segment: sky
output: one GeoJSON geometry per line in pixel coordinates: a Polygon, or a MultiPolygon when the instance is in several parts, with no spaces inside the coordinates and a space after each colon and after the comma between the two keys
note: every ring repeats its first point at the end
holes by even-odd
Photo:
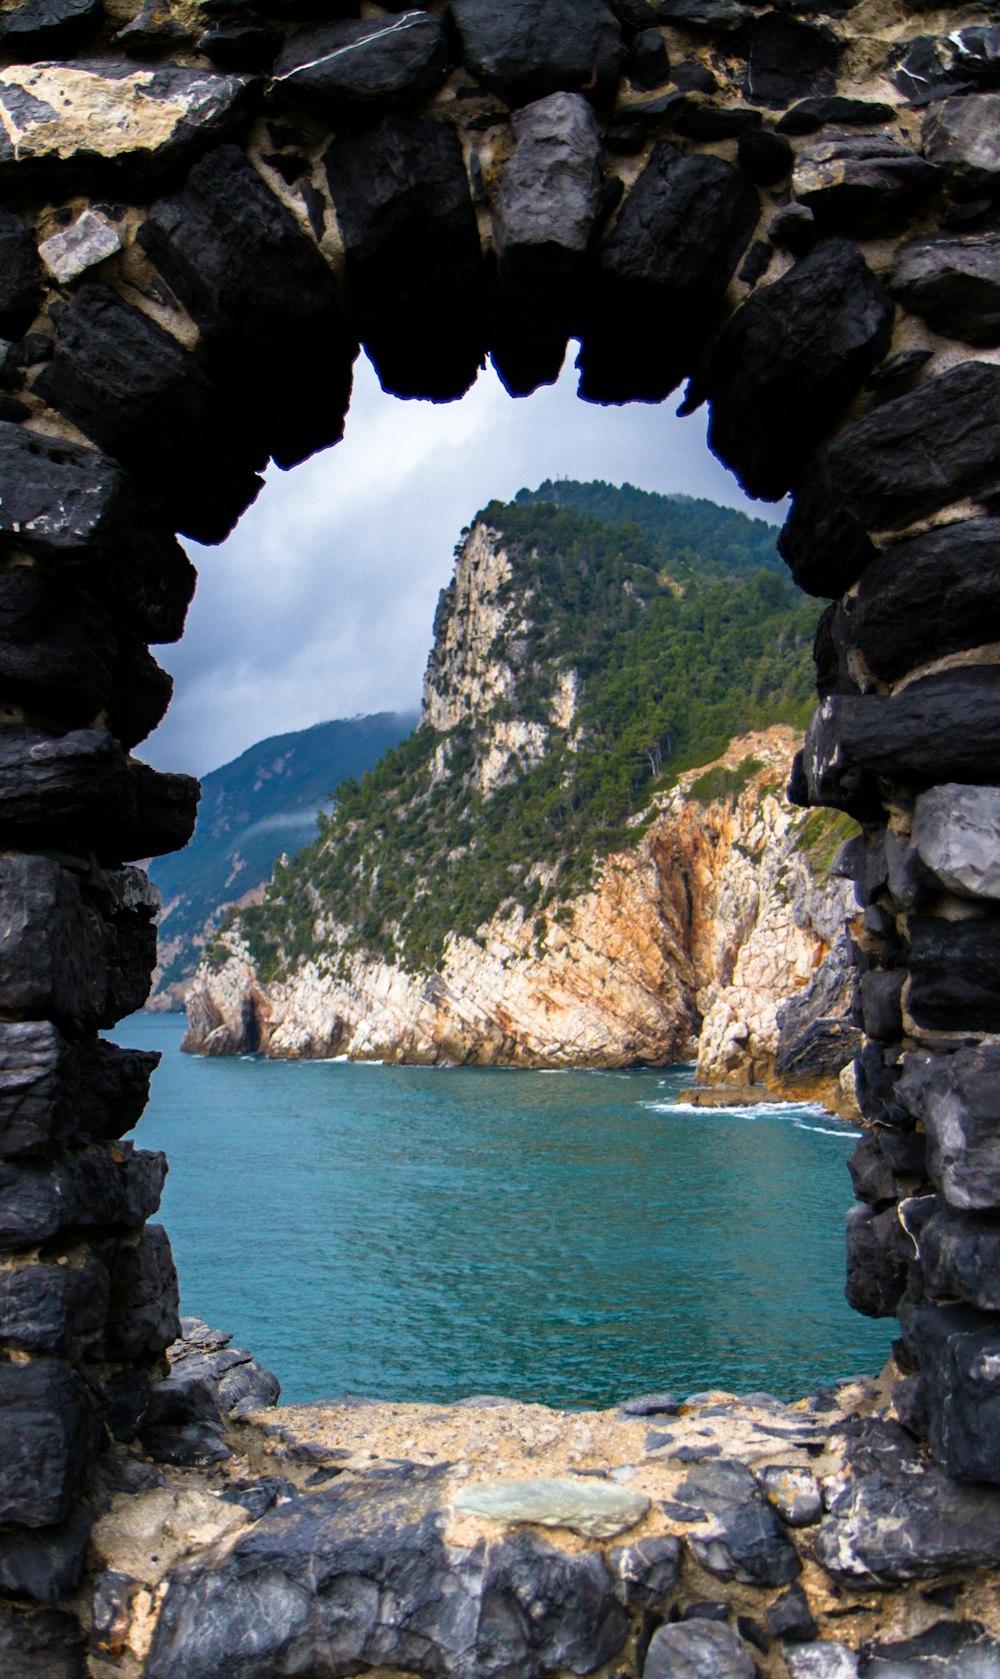
{"type": "Polygon", "coordinates": [[[157,768],[203,775],[265,737],[330,719],[418,706],[438,592],[450,581],[460,531],[491,499],[510,500],[520,487],[535,488],[547,478],[603,479],[653,490],[703,496],[774,519],[775,508],[747,501],[736,479],[711,456],[705,442],[706,409],[682,421],[673,413],[681,394],[664,404],[603,408],[577,400],[571,356],[558,383],[515,402],[489,366],[462,401],[440,405],[389,398],[363,355],[356,364],[354,393],[343,442],[286,473],[271,467],[263,490],[226,542],[215,548],[186,544],[200,576],[182,642],[153,650],[175,679],[174,699],[165,720],[138,752],[157,768]]]}

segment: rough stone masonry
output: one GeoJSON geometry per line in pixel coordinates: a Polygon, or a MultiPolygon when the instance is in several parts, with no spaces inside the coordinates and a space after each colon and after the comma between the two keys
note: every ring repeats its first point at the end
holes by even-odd
{"type": "MultiPolygon", "coordinates": [[[[389,392],[445,400],[462,396],[488,353],[514,395],[555,377],[569,336],[580,339],[581,396],[596,403],[661,402],[686,381],[685,412],[709,402],[711,445],[757,497],[793,496],[781,550],[801,587],[830,601],[816,644],[820,704],[790,790],[794,800],[849,810],[864,828],[843,864],[857,881],[857,1019],[865,1034],[859,1077],[868,1130],[851,1163],[858,1203],[848,1218],[848,1294],[860,1311],[900,1317],[893,1426],[926,1445],[891,1470],[869,1444],[839,1494],[862,1526],[907,1534],[917,1578],[945,1569],[928,1512],[934,1506],[996,1513],[1000,1472],[1000,31],[990,4],[905,7],[889,0],[460,0],[418,11],[346,0],[59,0],[4,0],[0,16],[0,1593],[0,1649],[4,1679],[70,1679],[119,1658],[84,1650],[77,1611],[95,1627],[108,1602],[80,1609],[92,1521],[155,1451],[212,1453],[170,1429],[214,1429],[202,1388],[165,1375],[164,1350],[178,1334],[176,1275],[156,1210],[166,1162],[123,1139],[140,1118],[154,1057],[102,1044],[96,1033],[142,1004],[154,961],[156,900],[135,861],[184,845],[195,819],[196,783],[155,773],[132,756],[167,707],[171,685],[147,647],[180,636],[194,575],[175,533],[218,543],[257,494],[268,458],[287,468],[341,437],[359,340],[389,392]]],[[[641,1610],[651,1621],[629,1659],[652,1679],[790,1669],[749,1634],[672,1634],[670,1568],[641,1610]]],[[[222,1648],[200,1675],[339,1674],[398,1661],[408,1672],[445,1673],[425,1641],[340,1643],[325,1635],[257,1665],[222,1648]]],[[[999,1671],[947,1585],[933,1587],[947,1630],[901,1655],[865,1654],[864,1674],[999,1671]]],[[[520,1552],[492,1596],[480,1577],[477,1614],[535,1614],[520,1552]]],[[[847,1674],[855,1649],[821,1638],[799,1674],[847,1674]]],[[[472,1643],[471,1676],[514,1673],[497,1638],[472,1643]]],[[[556,1635],[529,1641],[531,1674],[572,1667],[556,1635]]],[[[318,1582],[308,1569],[283,1584],[264,1570],[275,1616],[318,1582]]],[[[946,1566],[993,1567],[999,1557],[973,1548],[946,1566]]],[[[843,1555],[819,1549],[815,1566],[844,1573],[843,1555]]],[[[764,1508],[737,1475],[743,1506],[764,1508]]]]}

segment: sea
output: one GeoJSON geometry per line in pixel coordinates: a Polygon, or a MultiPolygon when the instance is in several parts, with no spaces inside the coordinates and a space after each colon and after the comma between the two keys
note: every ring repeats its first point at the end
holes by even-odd
{"type": "Polygon", "coordinates": [[[166,1151],[171,1165],[160,1215],[172,1238],[184,1311],[228,1331],[279,1376],[287,1403],[349,1395],[438,1402],[489,1394],[571,1408],[605,1406],[650,1389],[683,1395],[714,1388],[795,1398],[836,1379],[881,1370],[895,1324],[859,1317],[844,1300],[844,1214],[852,1199],[846,1161],[859,1133],[816,1106],[770,1103],[747,1109],[692,1108],[675,1100],[693,1069],[533,1071],[182,1056],[183,1015],[139,1013],[107,1035],[117,1042],[162,1052],[148,1109],[134,1135],[138,1146],[166,1151]]]}

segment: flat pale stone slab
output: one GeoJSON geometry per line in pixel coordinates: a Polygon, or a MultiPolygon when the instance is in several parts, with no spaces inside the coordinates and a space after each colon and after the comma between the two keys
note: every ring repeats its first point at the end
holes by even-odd
{"type": "Polygon", "coordinates": [[[455,1495],[454,1506],[457,1513],[485,1517],[501,1523],[522,1523],[566,1528],[585,1536],[599,1539],[612,1537],[641,1521],[650,1507],[650,1499],[645,1495],[599,1479],[543,1478],[534,1479],[499,1479],[472,1483],[455,1495]]]}

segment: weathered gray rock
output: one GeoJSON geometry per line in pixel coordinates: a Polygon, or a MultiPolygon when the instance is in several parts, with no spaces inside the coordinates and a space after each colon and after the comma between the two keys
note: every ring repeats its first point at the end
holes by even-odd
{"type": "Polygon", "coordinates": [[[111,1359],[140,1360],[160,1355],[180,1335],[179,1288],[169,1239],[165,1229],[158,1225],[147,1225],[135,1244],[120,1245],[112,1264],[110,1302],[108,1318],[108,1352],[111,1359]]]}
{"type": "Polygon", "coordinates": [[[137,483],[162,499],[166,515],[177,528],[203,542],[220,542],[262,487],[257,471],[265,459],[250,438],[247,424],[213,384],[200,363],[169,334],[101,281],[85,284],[60,320],[54,355],[35,381],[38,392],[134,475],[137,483]]]}
{"type": "Polygon", "coordinates": [[[73,730],[62,736],[12,724],[0,731],[0,846],[55,846],[80,856],[92,851],[104,862],[156,855],[183,847],[193,831],[200,788],[193,778],[156,772],[135,760],[127,759],[113,738],[96,730],[73,730]]]}
{"type": "Polygon", "coordinates": [[[906,977],[905,970],[872,970],[862,975],[859,983],[862,1023],[867,1037],[877,1042],[890,1043],[898,1041],[903,1032],[902,993],[906,977]]]}
{"type": "Polygon", "coordinates": [[[815,1640],[819,1629],[810,1609],[808,1600],[802,1586],[796,1583],[786,1589],[766,1611],[766,1622],[771,1635],[791,1643],[805,1643],[815,1640]]]}
{"type": "Polygon", "coordinates": [[[735,1632],[727,1626],[708,1620],[697,1619],[660,1628],[653,1634],[643,1669],[643,1679],[754,1679],[755,1665],[746,1648],[735,1632]]]}
{"type": "Polygon", "coordinates": [[[243,409],[259,450],[285,469],[342,437],[357,343],[345,330],[333,271],[238,148],[223,144],[194,166],[180,192],[156,201],[137,238],[198,325],[226,391],[243,409]],[[308,354],[301,354],[296,346],[308,344],[308,354]]]}
{"type": "Polygon", "coordinates": [[[1000,487],[1000,366],[969,360],[885,404],[841,433],[826,453],[825,466],[833,493],[841,495],[851,514],[869,530],[898,528],[967,496],[986,496],[1000,487]]]}
{"type": "Polygon", "coordinates": [[[757,193],[736,169],[717,157],[684,154],[668,142],[658,142],[629,194],[602,251],[595,297],[582,338],[580,394],[590,401],[662,400],[696,364],[728,285],[756,226],[759,210],[757,193]]]}
{"type": "Polygon", "coordinates": [[[90,1255],[80,1265],[32,1263],[0,1273],[0,1341],[19,1351],[68,1357],[101,1354],[109,1301],[109,1277],[104,1263],[90,1255]]]}
{"type": "Polygon", "coordinates": [[[865,1650],[862,1679],[939,1679],[992,1679],[993,1674],[1000,1672],[1000,1646],[979,1622],[942,1621],[911,1638],[893,1641],[879,1641],[865,1650]]]}
{"type": "Polygon", "coordinates": [[[536,1479],[505,1479],[471,1482],[459,1490],[454,1499],[456,1512],[481,1516],[505,1524],[529,1523],[535,1525],[565,1528],[595,1538],[612,1537],[634,1525],[647,1513],[651,1502],[648,1497],[613,1483],[592,1479],[540,1477],[536,1479]]]}
{"type": "Polygon", "coordinates": [[[233,1337],[212,1330],[199,1319],[182,1319],[176,1340],[166,1348],[171,1374],[154,1388],[147,1413],[151,1422],[172,1424],[217,1420],[224,1415],[243,1417],[277,1402],[281,1386],[276,1376],[257,1361],[249,1350],[229,1345],[233,1337]]]}
{"type": "Polygon", "coordinates": [[[325,156],[325,168],[345,248],[346,273],[354,318],[386,391],[443,400],[462,395],[474,381],[485,352],[482,312],[483,265],[478,231],[460,144],[451,127],[395,112],[362,133],[339,133],[325,156]]]}
{"type": "Polygon", "coordinates": [[[976,518],[936,527],[888,548],[884,554],[873,556],[861,577],[855,594],[843,602],[843,635],[846,642],[860,651],[870,672],[890,682],[926,660],[963,650],[1000,637],[1000,519],[976,518]]]}
{"type": "Polygon", "coordinates": [[[1000,779],[1000,688],[989,667],[971,667],[920,678],[892,697],[835,695],[823,701],[807,731],[803,765],[812,803],[831,803],[850,810],[858,800],[874,805],[870,777],[882,774],[920,787],[933,772],[936,780],[993,783],[1000,779]]]}
{"type": "Polygon", "coordinates": [[[908,1011],[917,1026],[946,1031],[1000,1031],[1000,918],[955,922],[935,917],[911,915],[907,923],[909,984],[908,1011]]]}
{"type": "MultiPolygon", "coordinates": [[[[15,1596],[51,1604],[67,1597],[75,1590],[83,1577],[93,1516],[89,1510],[79,1507],[66,1520],[50,1527],[36,1528],[14,1527],[0,1530],[0,1590],[15,1596]]],[[[4,1648],[0,1640],[0,1655],[4,1648]]]]}
{"type": "Polygon", "coordinates": [[[906,1301],[898,1314],[906,1344],[919,1361],[920,1375],[930,1422],[930,1442],[933,1453],[950,1476],[976,1482],[1000,1483],[1000,1316],[984,1314],[967,1305],[926,1305],[915,1307],[906,1301]]]}
{"type": "Polygon", "coordinates": [[[489,1546],[465,1550],[445,1545],[444,1476],[440,1470],[412,1469],[368,1476],[295,1501],[264,1516],[225,1556],[184,1566],[172,1574],[146,1666],[146,1679],[212,1679],[221,1662],[238,1665],[241,1679],[264,1679],[292,1659],[318,1679],[335,1679],[351,1666],[391,1666],[434,1679],[500,1668],[512,1679],[531,1679],[540,1671],[593,1672],[617,1655],[626,1642],[628,1622],[603,1559],[594,1553],[572,1555],[549,1547],[528,1534],[517,1534],[489,1546]]]}
{"type": "Polygon", "coordinates": [[[423,99],[441,84],[450,66],[451,54],[443,15],[408,9],[396,17],[361,20],[350,18],[295,32],[277,58],[272,71],[273,84],[290,101],[321,113],[336,114],[340,108],[423,99]]]}
{"type": "Polygon", "coordinates": [[[509,391],[521,395],[559,374],[568,336],[579,306],[579,282],[601,199],[601,142],[592,108],[581,95],[556,92],[519,110],[511,120],[516,148],[502,171],[494,215],[495,242],[502,289],[501,314],[492,357],[509,391]]]}
{"type": "Polygon", "coordinates": [[[107,928],[99,915],[83,901],[77,876],[46,857],[22,854],[0,857],[0,1006],[13,1015],[70,1017],[96,1024],[104,1015],[107,999],[107,928]]]}
{"type": "Polygon", "coordinates": [[[943,99],[931,106],[924,121],[922,146],[929,161],[943,169],[959,191],[968,197],[993,196],[1000,190],[1000,94],[983,93],[969,97],[943,99]]]}
{"type": "Polygon", "coordinates": [[[0,128],[0,180],[35,178],[45,183],[78,178],[85,171],[89,182],[101,174],[131,185],[149,185],[229,131],[242,116],[251,86],[250,78],[170,65],[138,68],[111,60],[83,65],[41,62],[0,69],[0,106],[5,120],[0,128]]]}
{"type": "Polygon", "coordinates": [[[940,179],[937,167],[889,136],[879,134],[861,135],[845,134],[832,130],[798,149],[792,179],[794,196],[810,207],[820,223],[855,233],[866,232],[898,224],[926,197],[940,179]]]}
{"type": "Polygon", "coordinates": [[[845,1296],[853,1309],[867,1316],[878,1318],[892,1316],[895,1312],[907,1282],[907,1265],[900,1252],[901,1231],[895,1207],[879,1213],[869,1206],[859,1203],[846,1215],[847,1257],[845,1296]]]}
{"type": "Polygon", "coordinates": [[[139,1229],[158,1207],[167,1168],[164,1154],[118,1149],[119,1159],[101,1152],[65,1156],[53,1165],[15,1165],[0,1162],[0,1249],[14,1251],[38,1246],[68,1232],[130,1232],[139,1229]]]}
{"type": "Polygon", "coordinates": [[[785,1648],[784,1654],[792,1679],[859,1679],[858,1656],[845,1645],[835,1641],[818,1640],[814,1642],[785,1648]]]}
{"type": "Polygon", "coordinates": [[[85,1641],[79,1622],[73,1614],[64,1611],[27,1609],[21,1606],[5,1605],[0,1608],[0,1656],[11,1679],[88,1679],[85,1641]]]}
{"type": "Polygon", "coordinates": [[[811,253],[773,284],[758,289],[727,323],[713,355],[709,377],[711,397],[710,448],[738,474],[750,495],[778,500],[798,478],[807,458],[845,404],[890,347],[892,304],[855,246],[845,239],[822,240],[811,253]]]}
{"type": "Polygon", "coordinates": [[[960,896],[1000,899],[1000,858],[997,854],[997,838],[1000,833],[1000,789],[948,783],[921,794],[914,805],[913,840],[921,862],[945,889],[960,896]]]}
{"type": "Polygon", "coordinates": [[[90,268],[98,265],[122,248],[121,233],[117,227],[88,208],[67,228],[51,236],[38,246],[39,254],[47,269],[58,282],[65,284],[76,279],[90,268]]]}
{"type": "Polygon", "coordinates": [[[453,11],[466,63],[484,85],[515,108],[557,91],[587,91],[600,105],[613,99],[625,60],[625,48],[617,18],[600,0],[509,0],[500,8],[488,0],[455,0],[453,11]]]}
{"type": "Polygon", "coordinates": [[[848,937],[844,935],[832,945],[811,982],[777,1010],[777,1021],[779,1029],[775,1057],[775,1074],[791,1081],[836,1078],[860,1048],[860,1033],[849,1019],[855,976],[848,937]]]}
{"type": "Polygon", "coordinates": [[[962,1047],[949,1055],[906,1055],[902,1074],[895,1086],[896,1097],[924,1125],[928,1142],[927,1163],[929,1176],[952,1208],[973,1211],[1000,1209],[1000,1046],[962,1047]]]}
{"type": "Polygon", "coordinates": [[[50,1359],[38,1359],[23,1365],[0,1365],[0,1522],[16,1522],[30,1528],[45,1528],[65,1520],[74,1507],[82,1480],[92,1464],[97,1444],[96,1410],[90,1391],[81,1374],[50,1359]]]}
{"type": "Polygon", "coordinates": [[[616,1592],[619,1598],[627,1607],[655,1608],[661,1605],[679,1577],[684,1550],[680,1540],[673,1536],[641,1540],[632,1545],[611,1549],[608,1560],[617,1578],[616,1592]]]}
{"type": "Polygon", "coordinates": [[[759,1472],[759,1478],[767,1498],[787,1525],[795,1527],[810,1525],[819,1519],[822,1513],[822,1497],[816,1477],[808,1470],[792,1465],[768,1465],[759,1472]]]}
{"type": "Polygon", "coordinates": [[[923,1286],[931,1299],[945,1301],[962,1300],[985,1312],[1000,1312],[1000,1217],[995,1213],[958,1213],[940,1204],[919,1229],[918,1249],[923,1286]]]}
{"type": "Polygon", "coordinates": [[[0,24],[0,49],[7,59],[22,63],[56,58],[79,51],[100,28],[103,15],[103,0],[22,0],[21,4],[4,14],[0,24]]]}
{"type": "Polygon", "coordinates": [[[821,1525],[817,1539],[817,1556],[823,1567],[836,1578],[853,1585],[891,1584],[914,1579],[929,1579],[956,1567],[996,1567],[1000,1558],[1000,1491],[988,1486],[964,1485],[935,1466],[914,1475],[895,1476],[880,1470],[858,1476],[836,1499],[831,1511],[821,1525]]]}
{"type": "Polygon", "coordinates": [[[722,1460],[696,1465],[678,1491],[678,1500],[706,1510],[713,1519],[712,1530],[692,1532],[687,1541],[696,1560],[717,1578],[758,1586],[775,1586],[788,1583],[801,1573],[801,1561],[755,1476],[743,1465],[734,1461],[722,1460]]]}
{"type": "Polygon", "coordinates": [[[44,1152],[56,1144],[71,1142],[84,1143],[120,1135],[138,1121],[147,1100],[150,1075],[160,1059],[156,1053],[124,1049],[99,1039],[69,1041],[48,1021],[0,1022],[0,1157],[11,1158],[44,1152]]]}
{"type": "MultiPolygon", "coordinates": [[[[194,569],[181,547],[149,507],[144,505],[117,463],[96,451],[37,434],[11,421],[0,421],[0,471],[4,485],[0,509],[0,545],[35,555],[93,593],[142,636],[153,641],[172,641],[180,637],[195,581],[194,569]]],[[[3,221],[0,217],[0,252],[3,248],[3,221]]]]}
{"type": "Polygon", "coordinates": [[[1000,341],[1000,233],[994,230],[967,234],[938,234],[904,242],[894,254],[890,283],[891,292],[911,313],[921,316],[934,331],[977,345],[992,345],[1000,341]]]}

